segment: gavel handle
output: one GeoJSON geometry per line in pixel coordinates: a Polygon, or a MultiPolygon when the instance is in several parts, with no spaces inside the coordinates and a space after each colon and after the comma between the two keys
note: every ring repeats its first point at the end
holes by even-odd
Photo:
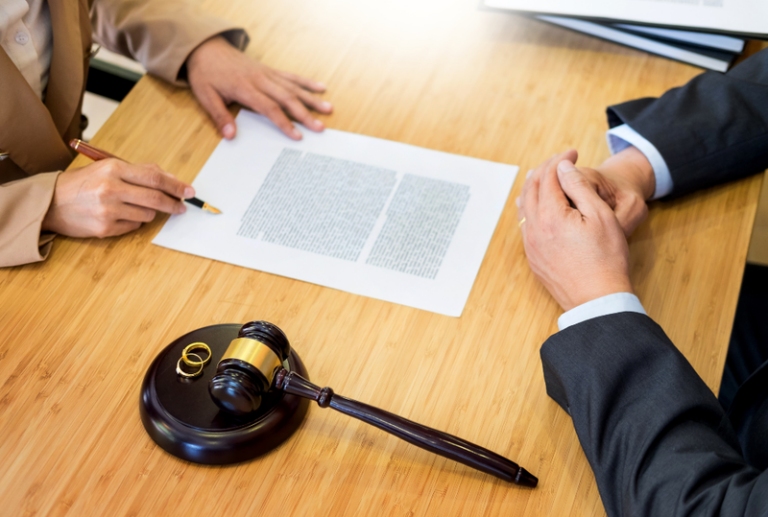
{"type": "Polygon", "coordinates": [[[330,387],[320,388],[294,372],[281,369],[275,377],[275,386],[287,393],[314,400],[323,408],[329,407],[383,430],[421,448],[510,482],[529,487],[535,487],[538,482],[537,478],[515,463],[489,450],[454,436],[422,425],[381,409],[335,394],[330,387]]]}

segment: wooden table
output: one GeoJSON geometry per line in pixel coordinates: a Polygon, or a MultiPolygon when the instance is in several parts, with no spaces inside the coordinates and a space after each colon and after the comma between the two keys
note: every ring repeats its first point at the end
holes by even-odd
{"type": "MultiPolygon", "coordinates": [[[[577,147],[583,164],[597,164],[607,156],[604,106],[640,96],[658,95],[701,71],[509,14],[477,11],[477,0],[410,1],[297,0],[206,2],[204,8],[242,23],[253,37],[248,53],[268,64],[325,81],[336,112],[324,120],[329,127],[523,167],[493,238],[462,317],[451,318],[151,246],[165,216],[125,237],[100,240],[58,239],[48,262],[0,271],[0,510],[3,515],[255,515],[328,516],[351,515],[604,515],[595,481],[568,417],[545,393],[538,348],[555,329],[560,309],[528,270],[513,206],[527,171],[557,151],[577,147]],[[342,393],[486,446],[520,463],[541,478],[537,490],[522,489],[423,451],[358,422],[313,405],[300,430],[280,448],[255,461],[224,467],[199,466],[176,459],[155,445],[142,428],[138,408],[140,383],[153,357],[177,336],[204,325],[265,319],[282,326],[308,366],[313,379],[342,393]]],[[[755,177],[669,202],[653,204],[649,219],[632,238],[632,277],[641,300],[714,390],[719,385],[761,179],[755,177]]],[[[93,141],[131,161],[157,163],[191,182],[219,141],[216,132],[189,93],[145,76],[93,141]]]]}

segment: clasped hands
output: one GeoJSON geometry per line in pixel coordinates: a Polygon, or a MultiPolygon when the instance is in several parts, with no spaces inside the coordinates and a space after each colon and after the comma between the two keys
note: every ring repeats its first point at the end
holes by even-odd
{"type": "MultiPolygon", "coordinates": [[[[186,209],[180,200],[195,196],[192,187],[154,165],[133,165],[111,158],[59,174],[51,205],[43,220],[41,229],[75,237],[111,237],[129,232],[152,220],[158,211],[173,214],[183,213],[186,209]]],[[[232,46],[221,35],[206,41],[194,50],[186,62],[187,76],[192,92],[211,118],[224,138],[231,139],[237,134],[236,122],[226,106],[235,102],[266,116],[291,139],[298,140],[303,137],[290,118],[314,131],[323,131],[324,125],[312,115],[311,110],[326,114],[332,113],[333,106],[315,95],[326,90],[323,84],[292,74],[272,69],[250,58],[232,46]]]]}
{"type": "Polygon", "coordinates": [[[554,156],[529,173],[518,201],[518,221],[524,221],[521,228],[525,250],[532,271],[566,312],[587,302],[609,294],[633,291],[629,276],[629,254],[627,238],[647,216],[646,200],[652,196],[655,188],[655,178],[651,165],[642,153],[632,146],[613,156],[595,169],[576,167],[577,153],[573,150],[554,156]]]}

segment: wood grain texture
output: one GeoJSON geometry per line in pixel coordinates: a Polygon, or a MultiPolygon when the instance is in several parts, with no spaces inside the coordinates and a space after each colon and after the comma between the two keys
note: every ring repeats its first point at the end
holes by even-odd
{"type": "MultiPolygon", "coordinates": [[[[529,272],[515,218],[514,201],[524,181],[519,175],[461,318],[446,317],[151,246],[165,216],[122,238],[94,240],[57,239],[48,262],[0,271],[0,499],[2,515],[137,516],[289,515],[296,516],[384,515],[604,515],[595,483],[568,416],[545,393],[538,348],[555,329],[560,309],[529,272]],[[540,478],[539,489],[522,489],[435,456],[342,415],[312,407],[304,424],[288,442],[262,459],[226,467],[199,466],[175,459],[154,445],[140,424],[138,406],[141,379],[155,355],[176,337],[200,326],[264,319],[282,327],[308,367],[312,380],[346,395],[485,446],[519,463],[540,478]]],[[[520,166],[523,173],[558,151],[577,147],[583,164],[596,164],[607,156],[604,107],[640,96],[654,96],[695,76],[699,70],[508,14],[477,11],[477,0],[408,1],[290,0],[271,2],[205,0],[203,8],[242,23],[253,37],[248,53],[267,64],[324,81],[336,113],[323,119],[328,127],[520,166]]],[[[713,390],[719,383],[761,181],[760,176],[655,205],[631,242],[633,280],[641,299],[713,390]]],[[[156,162],[185,180],[192,181],[219,141],[215,130],[189,93],[145,76],[92,142],[132,162],[156,162]]],[[[88,163],[80,156],[72,166],[88,163]]]]}
{"type": "Polygon", "coordinates": [[[748,251],[747,262],[764,266],[768,266],[768,182],[765,181],[765,174],[758,202],[753,230],[748,251]]]}

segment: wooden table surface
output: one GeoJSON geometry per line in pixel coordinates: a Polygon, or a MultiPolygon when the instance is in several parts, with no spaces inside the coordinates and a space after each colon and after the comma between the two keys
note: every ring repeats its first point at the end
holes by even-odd
{"type": "MultiPolygon", "coordinates": [[[[560,309],[529,271],[516,221],[514,203],[527,171],[557,151],[577,147],[583,164],[597,164],[607,156],[605,106],[641,96],[656,96],[698,74],[700,70],[505,13],[478,11],[477,0],[411,1],[296,0],[207,2],[202,7],[243,24],[252,36],[248,54],[268,64],[324,81],[336,112],[323,119],[329,127],[522,167],[461,318],[451,318],[172,251],[150,244],[166,219],[161,217],[126,237],[100,240],[57,239],[49,261],[0,271],[0,515],[254,515],[329,516],[352,515],[604,515],[595,481],[568,416],[546,395],[538,349],[555,328],[560,309]],[[344,394],[483,445],[518,462],[541,479],[537,490],[522,489],[421,450],[366,425],[313,404],[299,431],[278,449],[252,462],[222,467],[200,466],[171,457],[151,441],[139,421],[139,390],[144,373],[155,355],[176,337],[207,324],[265,319],[282,327],[308,367],[313,380],[344,394]]],[[[641,301],[714,390],[720,381],[761,180],[755,177],[669,202],[653,204],[650,216],[631,239],[632,277],[641,301]]],[[[220,139],[189,93],[145,76],[92,142],[134,162],[155,162],[192,182],[220,139]]]]}

